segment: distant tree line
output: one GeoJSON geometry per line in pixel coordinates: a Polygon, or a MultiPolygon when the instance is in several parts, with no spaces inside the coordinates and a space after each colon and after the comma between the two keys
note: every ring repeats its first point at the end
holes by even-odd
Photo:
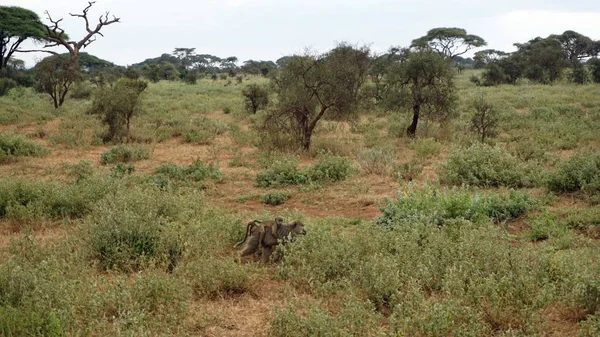
{"type": "Polygon", "coordinates": [[[511,53],[490,49],[482,50],[475,53],[474,58],[474,67],[486,69],[481,78],[473,77],[471,81],[487,86],[492,86],[502,84],[516,84],[518,80],[523,78],[538,83],[551,84],[562,78],[566,73],[570,82],[584,84],[590,81],[600,82],[600,61],[597,57],[600,53],[600,41],[595,41],[579,33],[570,30],[558,35],[551,35],[545,38],[538,37],[525,43],[516,43],[517,51],[511,53]]]}

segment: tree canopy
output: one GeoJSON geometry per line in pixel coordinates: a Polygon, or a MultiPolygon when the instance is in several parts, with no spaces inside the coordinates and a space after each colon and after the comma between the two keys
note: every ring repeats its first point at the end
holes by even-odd
{"type": "Polygon", "coordinates": [[[457,56],[464,54],[473,48],[485,46],[487,44],[485,40],[477,35],[467,34],[466,30],[461,28],[455,28],[442,27],[429,30],[426,35],[412,41],[411,47],[419,49],[424,48],[431,48],[448,59],[453,59],[457,56]]]}
{"type": "Polygon", "coordinates": [[[412,109],[413,114],[412,123],[407,129],[407,134],[412,137],[416,135],[417,127],[421,116],[424,112],[426,117],[440,121],[446,120],[453,115],[457,100],[456,89],[453,81],[455,73],[448,62],[439,54],[430,50],[423,50],[419,51],[403,51],[404,54],[400,62],[393,62],[389,68],[386,78],[386,89],[383,104],[388,110],[407,109],[412,109]]]}
{"type": "Polygon", "coordinates": [[[22,42],[29,38],[40,41],[45,36],[45,30],[37,14],[29,10],[19,7],[12,7],[0,6],[0,69],[6,67],[13,53],[17,51],[22,42]]]}
{"type": "Polygon", "coordinates": [[[600,41],[595,41],[588,37],[571,30],[568,30],[559,35],[552,35],[549,37],[559,41],[568,59],[573,61],[596,56],[600,53],[600,41]]]}
{"type": "Polygon", "coordinates": [[[307,151],[310,147],[312,134],[318,122],[327,115],[331,118],[339,118],[346,117],[357,111],[359,98],[359,91],[365,80],[370,60],[368,47],[356,48],[347,44],[341,44],[327,53],[320,55],[306,54],[287,58],[277,75],[273,80],[273,85],[278,96],[278,105],[267,117],[265,123],[265,129],[267,133],[285,134],[291,135],[293,140],[298,141],[300,146],[307,151]]]}

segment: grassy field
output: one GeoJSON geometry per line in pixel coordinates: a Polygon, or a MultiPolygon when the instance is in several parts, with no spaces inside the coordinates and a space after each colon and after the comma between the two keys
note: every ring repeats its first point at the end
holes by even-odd
{"type": "Polygon", "coordinates": [[[132,142],[120,145],[102,144],[103,125],[97,116],[86,114],[92,101],[68,99],[63,107],[54,111],[48,97],[28,89],[14,89],[0,100],[0,336],[599,336],[600,329],[600,86],[561,83],[551,86],[528,84],[482,88],[468,82],[473,72],[465,71],[457,79],[460,99],[459,116],[448,124],[421,121],[416,140],[403,137],[411,117],[406,113],[389,113],[366,107],[359,119],[350,122],[324,121],[316,129],[311,153],[282,153],[267,150],[254,130],[263,116],[246,114],[240,92],[245,83],[265,83],[265,79],[248,77],[242,85],[204,79],[193,85],[175,82],[151,83],[143,96],[142,113],[132,119],[132,142]],[[277,215],[304,221],[309,234],[282,248],[283,259],[267,265],[251,261],[237,264],[234,243],[242,238],[247,220],[272,218],[277,215]],[[483,144],[469,131],[472,101],[483,94],[499,113],[498,136],[483,144]]]}

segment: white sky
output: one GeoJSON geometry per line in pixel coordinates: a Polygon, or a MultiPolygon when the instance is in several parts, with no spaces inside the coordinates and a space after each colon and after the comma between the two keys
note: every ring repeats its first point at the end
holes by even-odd
{"type": "MultiPolygon", "coordinates": [[[[102,28],[104,37],[100,37],[84,51],[120,65],[127,65],[172,52],[176,47],[195,48],[197,53],[215,55],[221,57],[236,56],[241,60],[276,60],[283,56],[302,51],[307,47],[322,52],[332,49],[337,41],[370,45],[372,50],[380,54],[391,46],[408,46],[412,40],[425,34],[429,29],[437,27],[460,27],[485,39],[489,48],[514,51],[513,43],[573,30],[595,39],[600,39],[600,0],[505,0],[501,1],[455,0],[210,0],[98,0],[90,11],[91,22],[95,22],[100,15],[107,11],[121,18],[121,22],[102,28]]],[[[77,39],[85,34],[83,19],[70,17],[68,13],[80,13],[87,4],[86,0],[0,0],[0,5],[18,6],[32,10],[45,19],[44,11],[48,10],[54,19],[64,18],[62,26],[71,37],[77,39]]],[[[28,67],[47,55],[43,53],[15,55],[25,60],[28,67]]]]}

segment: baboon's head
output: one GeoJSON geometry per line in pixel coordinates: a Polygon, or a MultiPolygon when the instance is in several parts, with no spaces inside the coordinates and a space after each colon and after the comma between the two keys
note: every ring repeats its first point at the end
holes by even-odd
{"type": "Polygon", "coordinates": [[[293,221],[293,222],[289,224],[292,231],[293,232],[298,235],[300,234],[305,235],[306,235],[307,232],[304,225],[301,221],[293,221]]]}

